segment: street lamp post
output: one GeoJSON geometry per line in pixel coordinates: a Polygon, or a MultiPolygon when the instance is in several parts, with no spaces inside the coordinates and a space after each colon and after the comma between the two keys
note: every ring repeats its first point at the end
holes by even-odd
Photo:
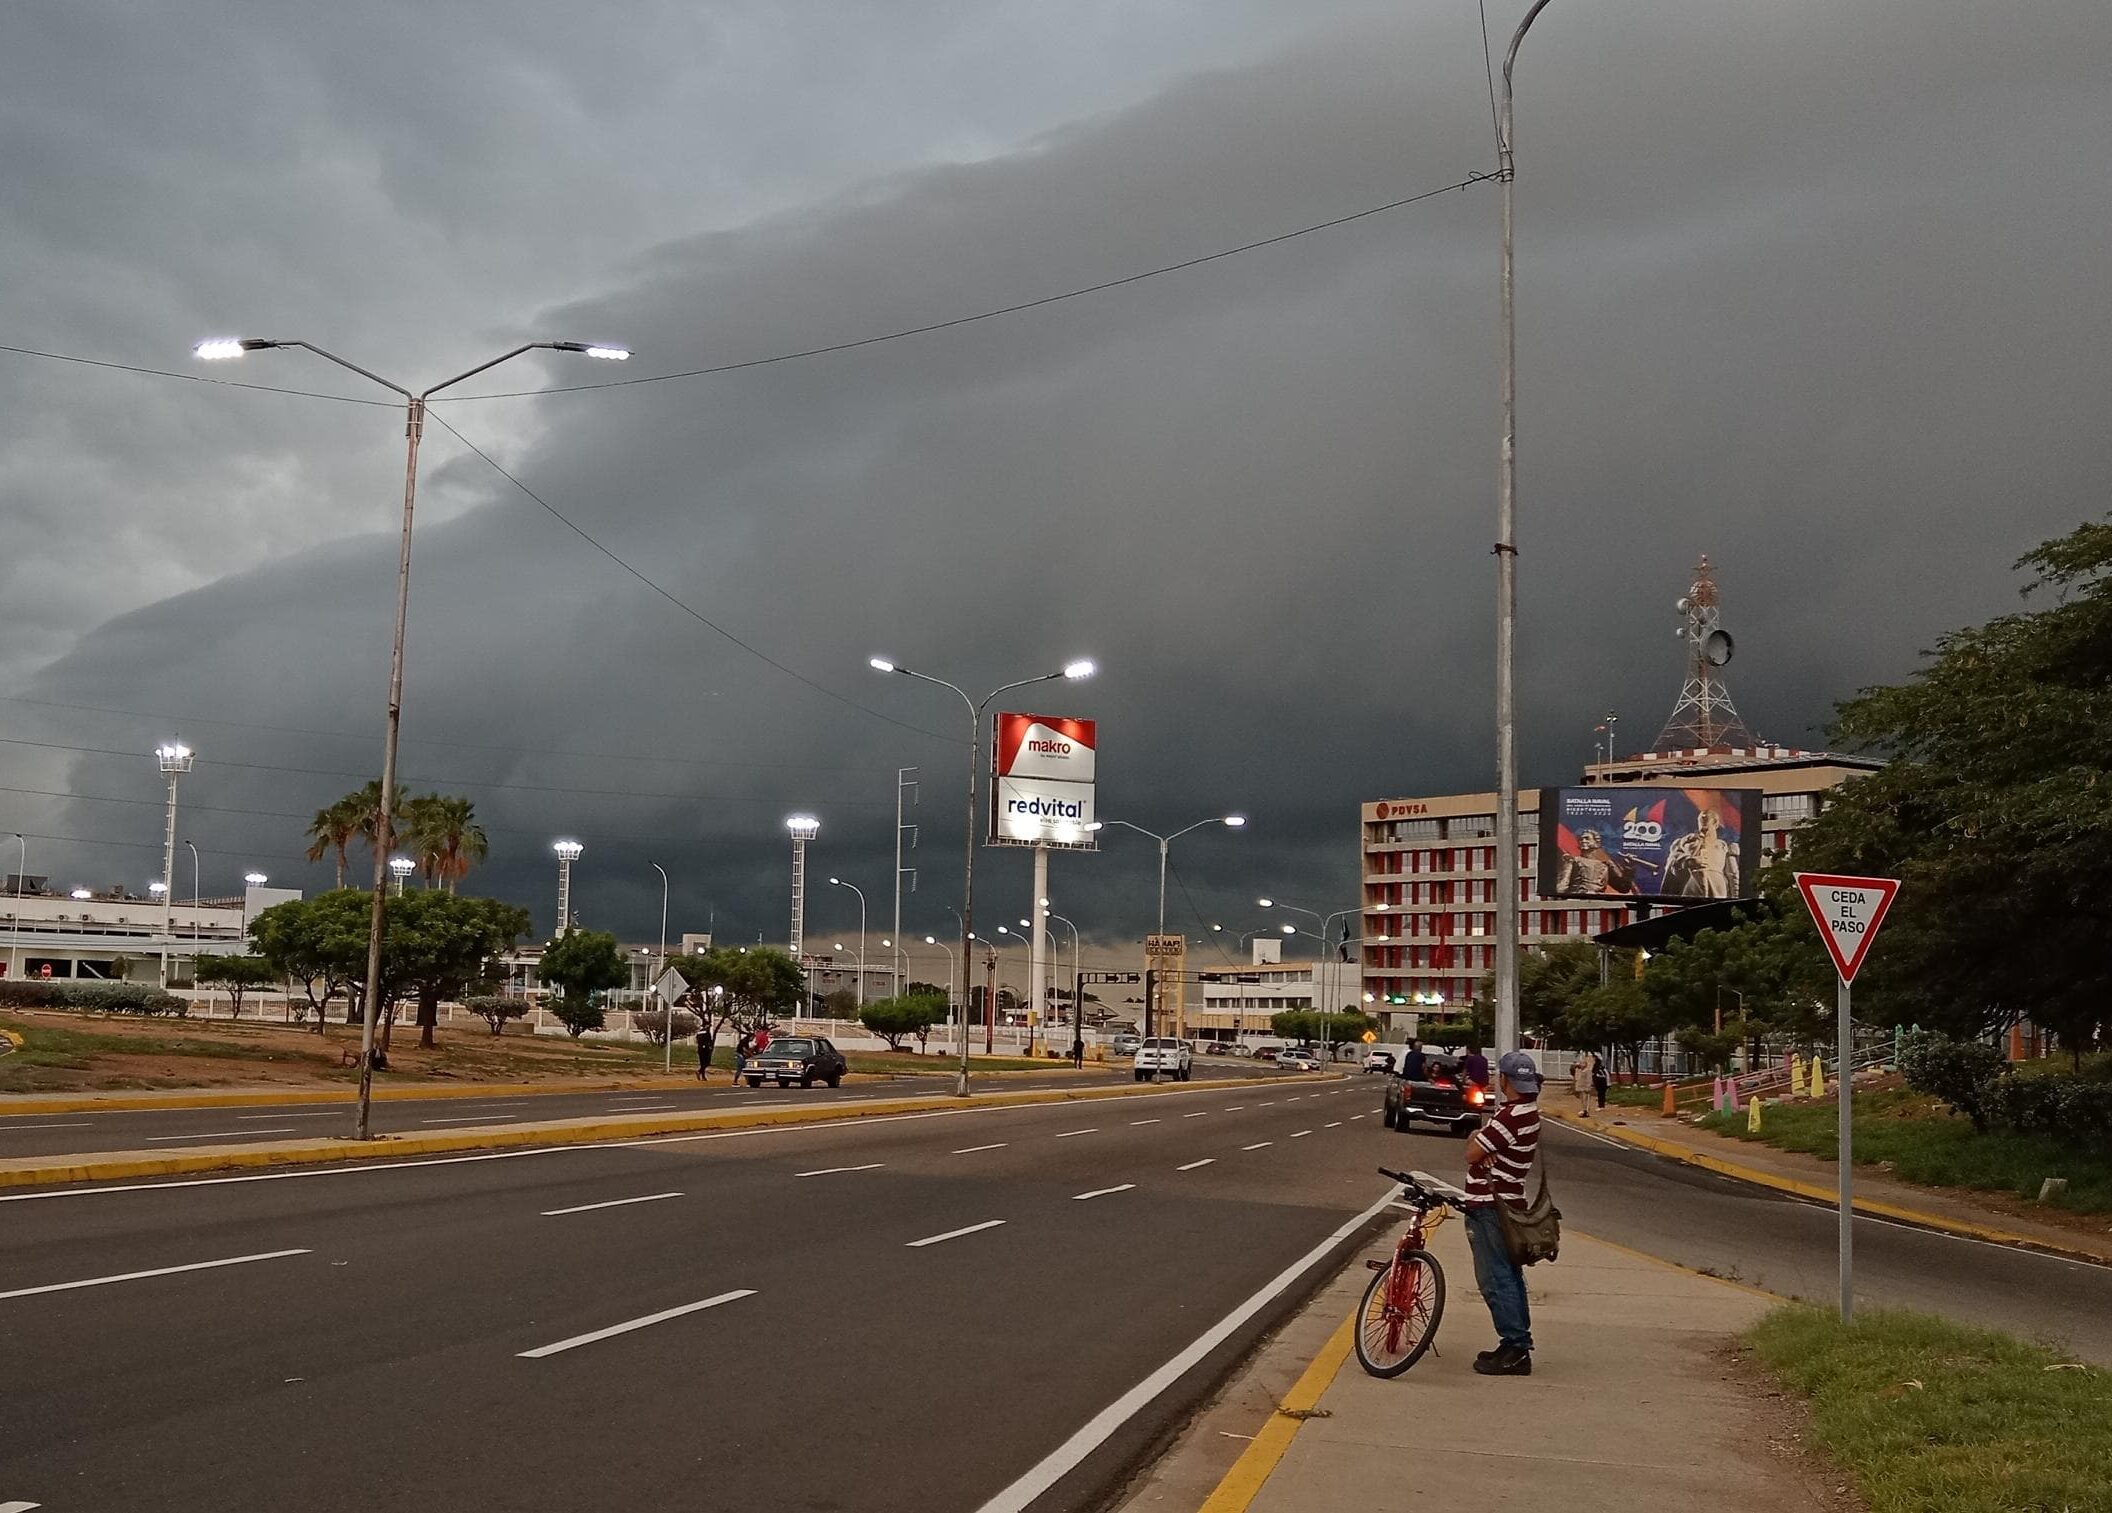
{"type": "MultiPolygon", "coordinates": [[[[663,894],[660,928],[658,968],[654,975],[655,986],[665,973],[667,965],[666,947],[669,891],[669,880],[665,869],[657,863],[651,863],[652,868],[662,876],[663,894]]],[[[662,994],[663,1011],[666,1017],[664,1041],[664,1071],[671,1074],[673,1033],[673,1003],[662,994]]]]}
{"type": "Polygon", "coordinates": [[[193,353],[202,360],[232,359],[254,351],[298,347],[398,394],[405,403],[407,445],[398,580],[377,826],[362,1032],[356,1139],[369,1139],[373,1047],[380,1005],[382,940],[385,927],[385,857],[394,845],[393,813],[401,707],[418,455],[428,400],[435,394],[532,350],[578,352],[598,359],[623,360],[631,356],[627,348],[572,342],[533,342],[522,345],[417,393],[304,340],[221,338],[198,342],[193,353]]]}
{"type": "MultiPolygon", "coordinates": [[[[977,821],[977,789],[982,715],[990,703],[1005,692],[1059,678],[1075,680],[1091,677],[1097,668],[1090,659],[1073,660],[1059,671],[1021,680],[996,688],[978,704],[966,691],[951,682],[895,664],[885,658],[872,657],[868,665],[883,673],[895,673],[948,688],[962,698],[971,715],[971,738],[968,771],[964,875],[964,900],[961,912],[963,959],[972,962],[972,925],[973,861],[975,853],[977,821]]],[[[965,1003],[960,1021],[959,1062],[956,1096],[969,1096],[969,1050],[965,1003]]]]}
{"type": "Polygon", "coordinates": [[[1094,828],[1117,826],[1128,829],[1157,841],[1159,846],[1158,906],[1158,933],[1165,933],[1165,906],[1168,854],[1172,841],[1195,830],[1217,823],[1233,829],[1243,828],[1247,822],[1243,815],[1231,814],[1207,818],[1167,835],[1162,835],[1130,822],[1118,819],[1100,821],[1094,828]]]}
{"type": "Polygon", "coordinates": [[[198,850],[193,842],[185,839],[184,844],[191,854],[193,865],[193,912],[189,932],[193,940],[193,980],[195,985],[196,971],[197,941],[201,938],[200,913],[200,867],[198,850]]]}
{"type": "Polygon", "coordinates": [[[867,905],[865,896],[859,886],[844,881],[838,877],[832,876],[828,880],[830,885],[847,887],[858,897],[860,913],[860,929],[859,933],[857,1002],[861,1010],[865,1002],[865,956],[867,925],[867,905]]]}
{"type": "Polygon", "coordinates": [[[397,855],[389,859],[388,866],[393,878],[392,892],[394,896],[402,897],[408,878],[416,869],[417,863],[409,856],[397,855]]]}
{"type": "Polygon", "coordinates": [[[1071,1007],[1073,1030],[1073,1059],[1082,1058],[1082,998],[1080,952],[1080,935],[1075,923],[1063,916],[1050,911],[1048,917],[1065,925],[1070,932],[1073,946],[1073,965],[1071,1007]]]}
{"type": "MultiPolygon", "coordinates": [[[[1315,1002],[1322,1015],[1323,1055],[1331,1063],[1331,1024],[1325,1016],[1331,1012],[1325,998],[1325,985],[1327,970],[1328,932],[1335,920],[1355,915],[1358,911],[1354,909],[1334,911],[1326,916],[1267,897],[1261,897],[1256,902],[1263,908],[1277,908],[1314,919],[1320,924],[1318,933],[1319,951],[1314,968],[1315,1002]]],[[[1295,926],[1283,926],[1285,934],[1295,933],[1295,926]]]]}
{"type": "MultiPolygon", "coordinates": [[[[926,944],[937,946],[946,953],[949,964],[948,987],[949,999],[952,1000],[959,973],[958,963],[951,947],[940,941],[935,936],[927,934],[924,938],[926,944]]],[[[954,1004],[949,1001],[949,1013],[954,1012],[954,1004]]],[[[965,988],[963,988],[963,998],[965,998],[965,988]]]]}
{"type": "Polygon", "coordinates": [[[553,843],[553,850],[559,862],[558,915],[557,927],[553,939],[561,938],[571,931],[571,871],[573,864],[583,855],[584,845],[576,840],[564,839],[553,843]]]}
{"type": "Polygon", "coordinates": [[[164,913],[162,933],[164,941],[160,969],[160,985],[165,991],[169,981],[169,947],[173,939],[173,876],[179,779],[193,767],[195,753],[181,742],[173,741],[160,744],[155,751],[159,769],[167,777],[164,856],[160,895],[164,913]]]}
{"type": "Polygon", "coordinates": [[[816,817],[806,814],[794,814],[785,821],[792,843],[791,918],[789,942],[790,952],[795,962],[799,962],[803,954],[804,912],[804,876],[806,845],[818,834],[819,822],[816,817]]]}
{"type": "Polygon", "coordinates": [[[15,833],[14,837],[17,841],[20,849],[14,892],[18,900],[22,895],[25,884],[26,870],[26,839],[23,833],[15,833]]]}
{"type": "Polygon", "coordinates": [[[1502,187],[1500,299],[1501,308],[1498,527],[1496,546],[1498,599],[1496,702],[1498,788],[1495,824],[1497,916],[1494,1034],[1498,1056],[1518,1045],[1518,980],[1520,859],[1517,830],[1518,787],[1515,706],[1516,550],[1516,318],[1514,294],[1514,194],[1513,77],[1515,60],[1526,33],[1550,0],[1535,0],[1515,30],[1502,66],[1502,92],[1498,126],[1499,177],[1502,187]]]}

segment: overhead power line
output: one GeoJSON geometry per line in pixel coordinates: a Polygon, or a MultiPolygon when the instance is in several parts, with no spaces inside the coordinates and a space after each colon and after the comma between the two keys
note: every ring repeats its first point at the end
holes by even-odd
{"type": "Polygon", "coordinates": [[[276,393],[370,407],[397,408],[397,402],[240,381],[211,375],[155,368],[1,343],[0,351],[75,365],[252,391],[276,393]]]}

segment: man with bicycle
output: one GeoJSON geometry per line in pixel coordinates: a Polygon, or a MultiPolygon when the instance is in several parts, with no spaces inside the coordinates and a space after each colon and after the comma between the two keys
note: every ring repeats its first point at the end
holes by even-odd
{"type": "Polygon", "coordinates": [[[1504,1102],[1493,1117],[1468,1143],[1464,1215],[1478,1285],[1500,1339],[1496,1349],[1476,1355],[1473,1370],[1482,1375],[1531,1375],[1533,1345],[1524,1271],[1511,1256],[1498,1203],[1522,1209],[1528,1204],[1525,1184],[1537,1151],[1540,1118],[1536,1100],[1542,1083],[1535,1061],[1526,1052],[1513,1050],[1502,1055],[1495,1068],[1504,1102]]]}

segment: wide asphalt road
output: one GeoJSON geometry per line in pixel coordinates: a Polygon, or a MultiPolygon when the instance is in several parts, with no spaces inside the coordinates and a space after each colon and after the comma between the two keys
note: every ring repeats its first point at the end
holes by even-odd
{"type": "Polygon", "coordinates": [[[821,1125],[0,1195],[0,1507],[90,1510],[644,1509],[1039,1510],[1083,1505],[1164,1433],[1282,1311],[1331,1268],[1388,1196],[1373,1167],[1398,1144],[1380,1125],[1374,1081],[1286,1076],[1281,1086],[1212,1090],[1202,1084],[1083,1104],[957,1109],[821,1125]]]}
{"type": "MultiPolygon", "coordinates": [[[[1719,1176],[1548,1121],[1543,1148],[1550,1183],[1568,1228],[1761,1289],[1834,1308],[1838,1301],[1838,1211],[1719,1176]]],[[[2112,1269],[1858,1216],[1853,1233],[1858,1306],[1914,1308],[2040,1340],[2094,1361],[2112,1364],[2112,1269]]],[[[1461,1142],[1440,1132],[1388,1134],[1389,1167],[1457,1171],[1461,1142]]]]}
{"type": "MultiPolygon", "coordinates": [[[[371,1105],[371,1128],[381,1134],[432,1134],[469,1126],[696,1110],[725,1111],[785,1105],[950,1093],[955,1081],[951,1071],[925,1075],[880,1076],[851,1074],[840,1089],[733,1085],[723,1079],[680,1087],[476,1096],[471,1088],[461,1097],[375,1100],[371,1105]]],[[[0,1160],[121,1150],[175,1150],[185,1145],[249,1143],[350,1135],[353,1129],[352,1092],[333,1103],[246,1104],[228,1107],[0,1115],[0,1160]]],[[[1123,1084],[1134,1080],[1125,1069],[1084,1072],[1014,1073],[974,1079],[986,1091],[1123,1084]]],[[[1308,1076],[1247,1060],[1197,1060],[1196,1079],[1262,1075],[1308,1076]]]]}

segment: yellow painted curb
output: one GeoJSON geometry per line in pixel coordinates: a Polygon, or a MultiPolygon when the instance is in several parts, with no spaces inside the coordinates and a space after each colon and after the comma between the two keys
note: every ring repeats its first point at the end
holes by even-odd
{"type": "Polygon", "coordinates": [[[1356,1314],[1350,1314],[1340,1324],[1277,1407],[1275,1412],[1204,1502],[1198,1513],[1244,1513],[1289,1449],[1302,1425],[1345,1365],[1353,1348],[1356,1314]]]}
{"type": "Polygon", "coordinates": [[[25,1043],[21,1035],[11,1030],[0,1029],[0,1040],[5,1040],[12,1049],[21,1049],[25,1043]]]}
{"type": "MultiPolygon", "coordinates": [[[[1782,1176],[1739,1164],[1621,1126],[1597,1123],[1585,1124],[1558,1113],[1551,1114],[1559,1122],[1580,1129],[1589,1129],[1639,1149],[1720,1175],[1828,1205],[1839,1205],[1838,1189],[1782,1176]]],[[[2084,1248],[1912,1209],[1879,1200],[1856,1197],[1851,1202],[1856,1212],[1943,1233],[2075,1259],[2099,1265],[2112,1264],[2112,1258],[2084,1248]]]]}
{"type": "MultiPolygon", "coordinates": [[[[855,1120],[883,1116],[1141,1096],[1145,1085],[1036,1090],[981,1096],[965,1103],[952,1095],[927,1095],[855,1105],[825,1104],[763,1110],[642,1115],[622,1120],[598,1119],[505,1126],[410,1137],[381,1137],[365,1143],[313,1140],[262,1146],[224,1147],[149,1154],[120,1153],[103,1159],[66,1160],[51,1157],[55,1164],[0,1166],[0,1188],[174,1176],[241,1168],[381,1160],[479,1150],[594,1143],[664,1135],[855,1120]]],[[[1158,1093],[1194,1093],[1273,1084],[1276,1078],[1255,1078],[1151,1088],[1158,1093]]]]}
{"type": "Polygon", "coordinates": [[[1571,1229],[1570,1234],[1634,1258],[1647,1261],[1753,1295],[1777,1303],[1794,1301],[1786,1296],[1698,1268],[1693,1267],[1580,1230],[1571,1229]]]}

